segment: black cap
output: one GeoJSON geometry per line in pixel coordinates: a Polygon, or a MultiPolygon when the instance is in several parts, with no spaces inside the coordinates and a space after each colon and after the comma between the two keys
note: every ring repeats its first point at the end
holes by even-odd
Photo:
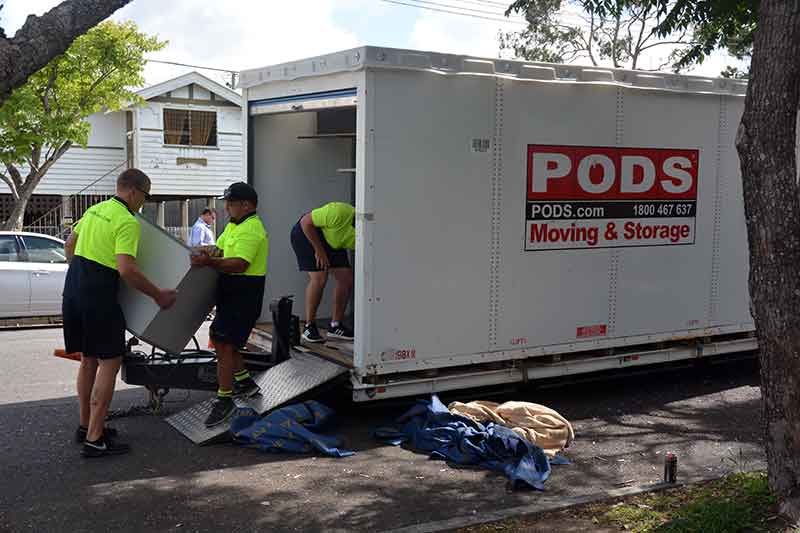
{"type": "Polygon", "coordinates": [[[258,199],[258,195],[254,188],[245,182],[238,182],[230,185],[224,192],[220,199],[238,201],[250,201],[257,205],[258,199]]]}

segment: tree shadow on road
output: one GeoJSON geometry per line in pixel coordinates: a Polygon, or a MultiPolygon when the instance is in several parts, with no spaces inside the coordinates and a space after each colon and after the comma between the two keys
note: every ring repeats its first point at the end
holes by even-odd
{"type": "MultiPolygon", "coordinates": [[[[79,459],[77,446],[70,442],[75,423],[75,398],[0,405],[0,440],[7,464],[0,496],[0,515],[13,524],[34,524],[37,531],[94,530],[99,523],[104,529],[206,531],[223,528],[230,531],[347,530],[383,529],[607,490],[628,482],[647,483],[659,480],[664,451],[678,452],[682,480],[737,467],[724,462],[726,451],[743,451],[740,459],[758,467],[761,458],[760,403],[753,366],[744,363],[698,373],[697,369],[593,383],[578,383],[556,388],[526,388],[496,399],[532,401],[553,407],[573,422],[578,438],[567,453],[573,465],[555,467],[544,492],[507,492],[504,477],[483,471],[457,470],[400,448],[382,446],[372,439],[371,430],[394,419],[407,408],[407,402],[340,407],[341,424],[337,432],[357,454],[347,459],[318,458],[307,455],[276,455],[230,445],[195,446],[156,416],[122,418],[115,423],[135,448],[130,456],[94,462],[79,459]]],[[[123,407],[143,401],[141,389],[118,391],[114,407],[123,407]]],[[[478,396],[444,395],[444,401],[482,399],[478,396]]]]}

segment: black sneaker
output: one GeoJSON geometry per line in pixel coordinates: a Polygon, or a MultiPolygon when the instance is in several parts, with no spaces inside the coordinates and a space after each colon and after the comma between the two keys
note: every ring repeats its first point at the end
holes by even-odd
{"type": "Polygon", "coordinates": [[[252,378],[248,378],[241,381],[235,381],[233,388],[233,397],[251,397],[256,395],[260,393],[260,388],[252,378]]]}
{"type": "Polygon", "coordinates": [[[331,338],[346,340],[354,340],[354,335],[352,330],[341,323],[336,326],[330,325],[328,331],[328,337],[331,338]]]}
{"type": "MultiPolygon", "coordinates": [[[[76,431],[75,436],[75,440],[76,444],[81,444],[87,439],[88,429],[81,426],[79,426],[76,431]]],[[[103,430],[103,436],[111,438],[115,438],[118,434],[117,430],[111,427],[106,426],[103,430]]]]}
{"type": "Polygon", "coordinates": [[[227,421],[236,409],[236,405],[232,398],[216,398],[213,403],[211,412],[205,421],[205,426],[208,428],[219,425],[227,421]]]}
{"type": "Polygon", "coordinates": [[[130,446],[126,444],[116,442],[103,436],[100,440],[94,442],[84,441],[83,446],[81,451],[81,455],[86,458],[92,458],[124,454],[130,452],[130,446]]]}
{"type": "Polygon", "coordinates": [[[317,327],[314,323],[306,324],[306,325],[302,335],[302,339],[310,343],[320,343],[324,342],[324,338],[321,336],[317,327]]]}

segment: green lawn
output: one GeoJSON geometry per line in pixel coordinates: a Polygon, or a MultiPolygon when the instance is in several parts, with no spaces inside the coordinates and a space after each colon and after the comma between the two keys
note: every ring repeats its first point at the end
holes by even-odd
{"type": "Polygon", "coordinates": [[[472,533],[502,531],[551,531],[628,531],[636,533],[716,533],[785,532],[800,533],[800,528],[788,525],[776,512],[776,499],[769,489],[766,472],[734,473],[716,480],[628,497],[615,501],[605,501],[549,513],[515,518],[460,530],[472,533]]]}

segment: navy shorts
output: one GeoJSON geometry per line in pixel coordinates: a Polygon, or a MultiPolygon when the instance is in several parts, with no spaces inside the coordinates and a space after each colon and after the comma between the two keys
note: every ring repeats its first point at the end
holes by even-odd
{"type": "Polygon", "coordinates": [[[100,359],[111,359],[122,356],[126,353],[125,318],[117,299],[119,280],[119,274],[114,270],[76,255],[71,262],[66,278],[63,294],[62,308],[63,330],[66,353],[80,352],[86,357],[94,357],[100,359]]]}
{"type": "Polygon", "coordinates": [[[244,347],[252,330],[261,314],[265,287],[265,276],[252,276],[221,274],[217,287],[216,310],[215,317],[209,329],[209,335],[212,341],[231,344],[238,348],[244,347]]]}
{"type": "MultiPolygon", "coordinates": [[[[299,270],[305,272],[318,272],[322,270],[317,265],[314,249],[311,243],[306,236],[301,227],[299,221],[292,227],[291,236],[291,243],[295,253],[299,270]]],[[[331,247],[320,232],[321,241],[326,252],[330,263],[330,268],[349,268],[351,267],[347,250],[336,250],[331,247]]]]}

